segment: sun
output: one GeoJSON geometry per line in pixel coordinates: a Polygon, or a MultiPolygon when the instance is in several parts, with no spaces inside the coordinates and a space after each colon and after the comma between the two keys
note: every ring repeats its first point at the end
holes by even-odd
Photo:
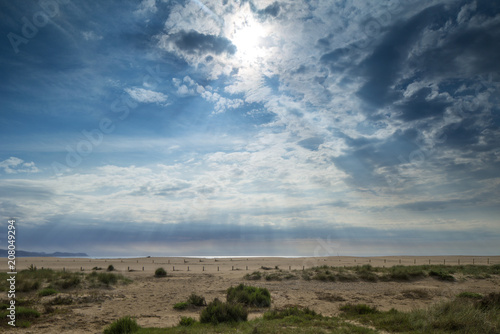
{"type": "Polygon", "coordinates": [[[264,41],[267,35],[267,32],[260,22],[256,21],[253,16],[247,15],[246,16],[237,18],[234,22],[234,24],[230,38],[231,42],[236,46],[236,51],[235,56],[241,61],[249,63],[257,62],[266,56],[266,49],[264,43],[264,41]]]}

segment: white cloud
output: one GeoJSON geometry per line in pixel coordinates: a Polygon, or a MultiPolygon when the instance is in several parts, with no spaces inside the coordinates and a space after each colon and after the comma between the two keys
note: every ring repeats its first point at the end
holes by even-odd
{"type": "Polygon", "coordinates": [[[3,168],[4,172],[8,174],[25,173],[36,173],[40,170],[36,167],[34,162],[25,162],[21,159],[16,157],[11,157],[1,162],[0,163],[0,168],[3,168]]]}
{"type": "Polygon", "coordinates": [[[135,88],[126,88],[125,91],[135,100],[139,102],[148,103],[159,103],[164,102],[167,100],[168,96],[159,92],[148,90],[141,88],[133,87],[135,88]]]}
{"type": "Polygon", "coordinates": [[[156,1],[157,0],[143,0],[136,11],[133,13],[139,16],[144,16],[148,14],[155,13],[157,12],[156,1]]]}
{"type": "Polygon", "coordinates": [[[86,41],[96,40],[100,40],[104,37],[100,35],[99,35],[92,31],[84,31],[86,32],[82,32],[82,34],[84,38],[86,41]]]}

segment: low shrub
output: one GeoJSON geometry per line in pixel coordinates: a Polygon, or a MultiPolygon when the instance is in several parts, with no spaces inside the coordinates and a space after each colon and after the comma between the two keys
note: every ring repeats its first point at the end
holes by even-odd
{"type": "Polygon", "coordinates": [[[184,310],[188,308],[189,307],[189,303],[185,302],[178,302],[180,303],[176,303],[173,307],[174,309],[179,310],[184,310]]]}
{"type": "Polygon", "coordinates": [[[483,297],[483,295],[478,293],[467,292],[463,292],[459,294],[456,296],[459,298],[478,299],[482,299],[483,297]]]}
{"type": "Polygon", "coordinates": [[[275,309],[271,311],[264,313],[264,319],[267,320],[282,319],[289,316],[305,316],[311,318],[318,316],[318,315],[315,311],[308,308],[299,308],[295,306],[293,307],[289,307],[281,310],[277,310],[275,309]]]}
{"type": "Polygon", "coordinates": [[[81,281],[79,277],[77,276],[70,276],[72,277],[68,277],[58,283],[59,286],[63,289],[69,289],[75,287],[77,287],[80,283],[81,281]]]}
{"type": "Polygon", "coordinates": [[[157,277],[163,277],[167,276],[167,272],[162,268],[158,268],[157,270],[156,268],[155,275],[157,277]]]}
{"type": "Polygon", "coordinates": [[[114,266],[110,264],[107,269],[107,271],[114,271],[115,270],[114,266]]]}
{"type": "Polygon", "coordinates": [[[265,279],[268,281],[282,281],[282,278],[280,274],[278,273],[273,273],[265,275],[265,279]]]}
{"type": "Polygon", "coordinates": [[[59,293],[58,292],[58,291],[52,288],[44,288],[38,292],[38,294],[40,297],[47,296],[51,295],[59,293]]]}
{"type": "Polygon", "coordinates": [[[208,304],[206,308],[202,312],[200,318],[200,323],[208,323],[217,324],[225,322],[235,322],[246,321],[248,316],[248,312],[244,306],[240,304],[228,303],[224,303],[217,299],[208,304]]]}
{"type": "Polygon", "coordinates": [[[188,297],[187,303],[188,303],[195,306],[205,306],[207,305],[204,297],[202,296],[197,295],[193,293],[188,297]]]}
{"type": "Polygon", "coordinates": [[[378,312],[378,310],[367,305],[363,304],[347,304],[343,306],[339,309],[347,314],[357,314],[361,315],[366,314],[373,314],[378,312]]]}
{"type": "Polygon", "coordinates": [[[118,281],[118,276],[112,273],[99,273],[97,276],[97,280],[102,283],[108,286],[111,284],[116,284],[118,281]]]}
{"type": "Polygon", "coordinates": [[[500,292],[493,292],[486,296],[482,297],[482,299],[476,304],[480,309],[485,310],[489,310],[493,309],[500,310],[500,292]]]}
{"type": "Polygon", "coordinates": [[[265,288],[261,288],[249,286],[245,286],[243,283],[235,287],[230,287],[227,291],[227,301],[231,303],[240,303],[248,306],[265,307],[269,307],[271,303],[271,299],[269,291],[265,288]]]}
{"type": "Polygon", "coordinates": [[[441,271],[432,270],[429,272],[429,276],[431,276],[440,280],[449,281],[455,281],[455,278],[451,275],[445,272],[441,271]]]}
{"type": "Polygon", "coordinates": [[[104,330],[104,334],[127,334],[136,332],[140,329],[135,319],[133,319],[129,316],[125,316],[117,320],[111,324],[104,330]]]}
{"type": "Polygon", "coordinates": [[[179,324],[181,326],[190,326],[196,323],[196,320],[190,317],[181,317],[179,324]]]}
{"type": "Polygon", "coordinates": [[[73,303],[73,299],[69,296],[57,296],[53,299],[51,300],[46,304],[51,305],[69,305],[73,303]]]}
{"type": "Polygon", "coordinates": [[[254,272],[250,274],[246,274],[244,277],[244,279],[249,280],[260,280],[262,277],[262,275],[260,271],[254,271],[254,272]]]}

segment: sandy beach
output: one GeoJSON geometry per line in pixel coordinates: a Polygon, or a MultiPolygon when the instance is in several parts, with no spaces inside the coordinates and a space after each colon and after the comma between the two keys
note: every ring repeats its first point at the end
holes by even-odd
{"type": "MultiPolygon", "coordinates": [[[[112,264],[117,272],[132,280],[130,284],[97,289],[81,288],[65,291],[60,294],[70,296],[74,302],[70,305],[62,306],[63,312],[41,317],[30,328],[7,331],[14,333],[102,333],[103,328],[115,320],[126,315],[135,317],[139,325],[145,327],[165,327],[177,325],[181,315],[198,318],[200,310],[175,311],[173,304],[184,301],[192,293],[204,296],[208,302],[216,298],[225,299],[226,288],[242,283],[268,288],[271,293],[273,306],[278,308],[290,305],[298,305],[310,308],[327,316],[339,314],[338,306],[348,303],[364,303],[385,310],[392,308],[407,310],[424,307],[444,299],[448,299],[463,291],[486,294],[500,289],[500,277],[494,276],[483,279],[460,277],[454,282],[444,282],[429,277],[409,282],[330,282],[298,280],[268,281],[264,280],[250,281],[243,279],[244,275],[256,271],[266,272],[287,271],[299,271],[316,266],[352,266],[369,264],[375,267],[402,265],[441,264],[452,265],[465,264],[486,265],[500,264],[500,256],[481,257],[477,256],[443,256],[421,257],[402,256],[398,257],[371,257],[280,258],[147,258],[106,259],[72,258],[18,258],[16,263],[18,272],[32,265],[40,268],[90,273],[95,266],[104,270],[112,264]],[[154,271],[161,266],[167,271],[167,277],[161,278],[154,277],[154,271]]],[[[253,310],[250,315],[250,319],[260,316],[264,310],[253,310]]],[[[7,261],[2,261],[0,271],[7,272],[7,261]]],[[[54,296],[41,297],[40,306],[47,299],[54,296]]],[[[28,295],[20,293],[20,297],[28,295]]]]}

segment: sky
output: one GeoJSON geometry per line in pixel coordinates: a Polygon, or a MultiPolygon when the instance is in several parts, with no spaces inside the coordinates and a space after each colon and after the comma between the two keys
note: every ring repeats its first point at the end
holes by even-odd
{"type": "Polygon", "coordinates": [[[389,1],[279,0],[202,0],[86,1],[62,0],[16,1],[0,0],[0,248],[7,248],[7,219],[16,217],[18,250],[84,252],[92,256],[252,256],[500,255],[500,1],[399,0],[389,1]]]}

